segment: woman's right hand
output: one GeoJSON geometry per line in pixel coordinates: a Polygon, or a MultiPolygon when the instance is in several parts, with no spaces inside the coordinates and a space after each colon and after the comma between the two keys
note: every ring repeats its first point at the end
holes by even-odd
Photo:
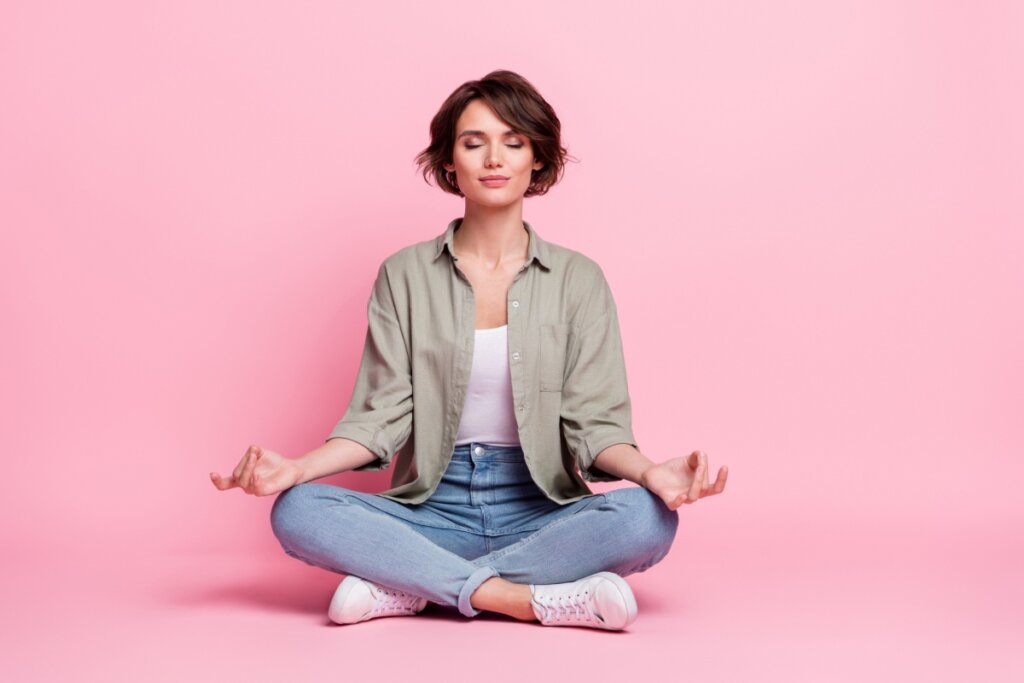
{"type": "Polygon", "coordinates": [[[252,444],[241,459],[229,478],[224,478],[215,472],[210,472],[210,478],[219,491],[237,487],[250,494],[260,496],[270,495],[285,490],[299,483],[301,476],[301,468],[297,461],[284,457],[272,451],[252,444]]]}

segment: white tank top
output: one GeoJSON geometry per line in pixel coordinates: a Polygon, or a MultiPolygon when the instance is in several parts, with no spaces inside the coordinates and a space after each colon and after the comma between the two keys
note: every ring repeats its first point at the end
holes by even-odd
{"type": "Polygon", "coordinates": [[[501,327],[475,330],[475,342],[471,371],[466,393],[466,400],[455,442],[456,445],[474,442],[511,446],[520,444],[515,414],[508,355],[507,324],[501,327]]]}

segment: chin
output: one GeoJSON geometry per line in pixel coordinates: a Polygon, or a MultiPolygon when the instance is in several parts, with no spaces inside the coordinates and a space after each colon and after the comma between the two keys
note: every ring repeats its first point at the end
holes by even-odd
{"type": "Polygon", "coordinates": [[[507,207],[512,205],[523,197],[516,195],[518,196],[509,196],[505,198],[495,199],[489,202],[484,203],[485,205],[497,208],[507,207]]]}
{"type": "Polygon", "coordinates": [[[473,198],[478,204],[489,206],[504,206],[513,202],[523,195],[512,192],[503,192],[501,193],[492,193],[480,195],[473,198]]]}

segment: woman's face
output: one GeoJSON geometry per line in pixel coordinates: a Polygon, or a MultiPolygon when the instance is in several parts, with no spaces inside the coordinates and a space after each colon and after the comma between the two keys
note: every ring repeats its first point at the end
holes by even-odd
{"type": "Polygon", "coordinates": [[[475,99],[468,104],[458,119],[455,132],[456,138],[453,154],[453,163],[444,165],[446,170],[455,172],[457,182],[467,201],[487,206],[503,206],[522,199],[531,182],[531,170],[541,170],[543,162],[535,161],[530,141],[526,136],[510,130],[510,126],[499,118],[483,100],[475,99]],[[508,180],[495,182],[485,181],[486,176],[502,176],[508,180]]]}

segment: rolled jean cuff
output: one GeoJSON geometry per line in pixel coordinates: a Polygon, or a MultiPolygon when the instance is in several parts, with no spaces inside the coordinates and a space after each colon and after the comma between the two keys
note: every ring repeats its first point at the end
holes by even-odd
{"type": "Polygon", "coordinates": [[[498,576],[498,572],[493,567],[485,566],[476,569],[468,578],[461,589],[458,599],[458,608],[461,613],[468,617],[473,617],[481,612],[475,609],[471,606],[471,597],[475,590],[483,583],[491,577],[498,576]]]}

